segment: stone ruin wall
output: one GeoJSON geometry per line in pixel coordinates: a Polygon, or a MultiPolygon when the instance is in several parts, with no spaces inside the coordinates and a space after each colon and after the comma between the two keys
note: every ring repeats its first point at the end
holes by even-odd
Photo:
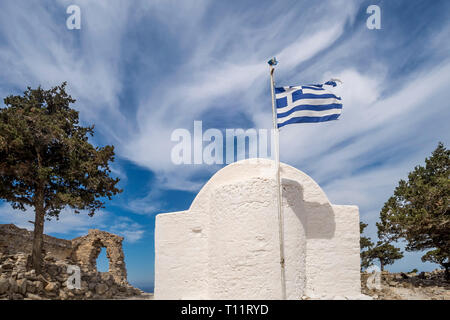
{"type": "MultiPolygon", "coordinates": [[[[0,253],[4,253],[13,254],[21,252],[26,253],[32,253],[33,232],[25,229],[19,228],[13,224],[4,224],[0,226],[0,253]]],[[[45,252],[59,260],[64,260],[70,258],[72,254],[72,243],[70,240],[60,239],[46,235],[43,235],[43,248],[45,252]]]]}
{"type": "MultiPolygon", "coordinates": [[[[95,229],[90,229],[87,235],[70,240],[61,239],[46,235],[44,235],[43,242],[43,248],[47,256],[51,256],[58,260],[70,260],[84,271],[97,271],[96,262],[102,248],[106,248],[107,257],[109,261],[109,272],[116,282],[125,284],[127,281],[127,275],[122,246],[123,237],[95,229]]],[[[10,254],[23,253],[31,254],[33,238],[33,232],[18,227],[12,224],[4,224],[0,226],[0,253],[10,254]]]]}
{"type": "Polygon", "coordinates": [[[85,269],[88,271],[96,271],[96,261],[102,248],[106,248],[106,254],[109,261],[109,272],[117,283],[127,283],[127,275],[124,258],[124,255],[122,247],[122,242],[124,238],[107,232],[94,229],[90,229],[88,235],[76,238],[72,240],[72,245],[73,249],[72,254],[72,259],[80,265],[81,269],[85,269]]]}

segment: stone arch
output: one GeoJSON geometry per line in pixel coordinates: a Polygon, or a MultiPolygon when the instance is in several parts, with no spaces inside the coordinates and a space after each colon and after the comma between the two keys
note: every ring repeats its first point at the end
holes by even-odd
{"type": "Polygon", "coordinates": [[[73,247],[73,259],[79,264],[81,268],[87,271],[97,271],[96,262],[102,248],[106,248],[106,254],[109,261],[109,273],[113,276],[114,280],[119,283],[123,283],[127,282],[127,276],[122,245],[123,237],[118,236],[107,232],[94,229],[90,229],[88,235],[71,240],[72,241],[73,247]]]}
{"type": "Polygon", "coordinates": [[[98,272],[103,272],[101,273],[108,272],[109,272],[109,260],[110,260],[107,256],[106,251],[107,251],[105,246],[102,243],[100,249],[98,256],[96,253],[95,261],[95,265],[98,272]],[[106,261],[107,264],[106,269],[100,270],[100,263],[104,263],[106,261]]]}

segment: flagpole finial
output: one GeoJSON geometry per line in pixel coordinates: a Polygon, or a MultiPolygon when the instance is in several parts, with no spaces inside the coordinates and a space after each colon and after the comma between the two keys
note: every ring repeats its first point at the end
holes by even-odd
{"type": "Polygon", "coordinates": [[[277,62],[276,57],[274,57],[268,61],[268,64],[272,67],[278,64],[278,60],[277,62]]]}

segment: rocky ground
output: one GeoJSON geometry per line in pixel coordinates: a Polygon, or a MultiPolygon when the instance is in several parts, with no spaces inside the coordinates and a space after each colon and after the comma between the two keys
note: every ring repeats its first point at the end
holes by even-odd
{"type": "Polygon", "coordinates": [[[130,298],[137,299],[148,299],[152,296],[138,289],[133,287],[127,283],[117,283],[109,273],[81,271],[81,289],[69,289],[67,286],[67,281],[70,275],[67,271],[67,266],[73,264],[70,260],[57,260],[50,256],[45,256],[42,274],[36,275],[36,271],[30,268],[30,256],[24,253],[8,254],[4,254],[0,253],[0,299],[27,300],[40,300],[44,299],[61,300],[109,299],[126,299],[130,298]]]}
{"type": "Polygon", "coordinates": [[[445,280],[444,270],[436,270],[431,272],[411,273],[391,273],[384,271],[381,274],[381,279],[380,284],[377,289],[376,286],[370,285],[370,279],[368,284],[368,278],[374,275],[366,273],[361,274],[362,293],[369,296],[376,300],[450,300],[450,282],[445,280]]]}
{"type": "MultiPolygon", "coordinates": [[[[126,283],[117,283],[109,273],[86,271],[81,271],[81,289],[69,289],[66,282],[70,276],[66,269],[74,262],[67,260],[57,260],[49,255],[44,258],[43,272],[39,276],[30,266],[30,255],[24,253],[8,254],[0,253],[0,300],[41,300],[46,299],[63,300],[114,299],[148,300],[153,299],[153,294],[146,293],[126,283]]],[[[362,297],[370,297],[375,300],[450,300],[450,282],[446,281],[443,270],[436,270],[432,272],[412,273],[396,273],[382,272],[379,284],[372,281],[374,274],[362,273],[361,277],[362,297]]]]}

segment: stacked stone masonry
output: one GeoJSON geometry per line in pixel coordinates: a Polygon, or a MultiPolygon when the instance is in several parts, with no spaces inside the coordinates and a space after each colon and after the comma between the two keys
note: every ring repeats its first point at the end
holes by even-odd
{"type": "Polygon", "coordinates": [[[87,235],[70,240],[66,240],[44,235],[43,253],[44,255],[42,272],[39,276],[31,266],[31,253],[33,233],[25,229],[21,229],[12,224],[0,225],[0,299],[103,299],[126,298],[132,296],[141,296],[143,292],[127,283],[127,275],[122,246],[123,237],[103,231],[92,229],[87,235]],[[68,287],[68,280],[72,272],[67,268],[71,266],[78,266],[81,272],[80,287],[75,289],[68,287]],[[109,272],[98,272],[96,266],[96,260],[104,246],[109,262],[109,272]]]}

